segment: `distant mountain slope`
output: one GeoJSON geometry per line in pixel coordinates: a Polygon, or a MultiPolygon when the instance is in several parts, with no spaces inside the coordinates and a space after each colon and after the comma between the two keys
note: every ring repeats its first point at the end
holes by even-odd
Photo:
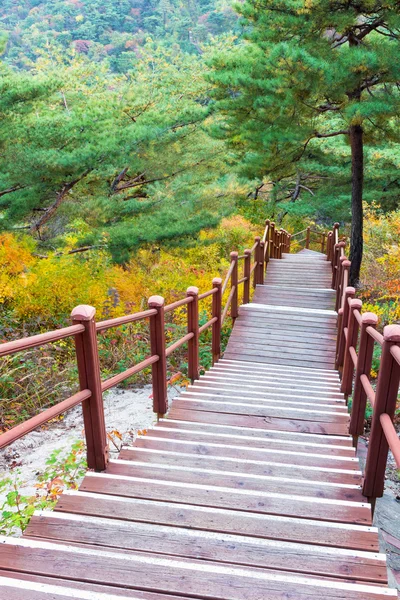
{"type": "Polygon", "coordinates": [[[237,17],[232,8],[230,0],[48,0],[28,0],[18,3],[13,0],[2,0],[0,7],[0,30],[7,31],[8,39],[5,57],[8,62],[23,68],[40,55],[43,50],[52,47],[64,50],[70,49],[87,54],[94,60],[101,60],[108,57],[111,67],[116,71],[124,71],[128,64],[132,63],[133,56],[148,37],[169,43],[177,43],[183,50],[194,53],[199,52],[199,45],[210,36],[231,30],[237,22],[237,17]]]}

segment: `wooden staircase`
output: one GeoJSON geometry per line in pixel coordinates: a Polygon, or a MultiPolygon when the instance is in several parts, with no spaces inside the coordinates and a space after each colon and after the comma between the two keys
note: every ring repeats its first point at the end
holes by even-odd
{"type": "Polygon", "coordinates": [[[64,492],[54,511],[35,513],[22,539],[2,538],[0,548],[0,597],[6,600],[122,600],[187,600],[191,598],[221,600],[317,600],[326,599],[381,600],[398,595],[387,587],[386,558],[379,551],[377,528],[372,527],[371,507],[361,492],[361,472],[348,431],[349,417],[338,374],[334,369],[336,337],[335,293],[331,288],[331,268],[324,255],[307,250],[269,261],[266,285],[258,285],[251,303],[241,306],[223,359],[173,401],[168,414],[109,463],[105,473],[88,472],[78,491],[64,492]]]}

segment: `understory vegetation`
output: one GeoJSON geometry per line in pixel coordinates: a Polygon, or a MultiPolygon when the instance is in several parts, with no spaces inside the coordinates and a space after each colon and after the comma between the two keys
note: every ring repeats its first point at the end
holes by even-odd
{"type": "MultiPolygon", "coordinates": [[[[227,273],[230,252],[252,246],[255,235],[260,235],[266,218],[293,233],[310,225],[324,232],[338,220],[352,260],[351,278],[367,310],[379,315],[379,327],[400,321],[400,122],[400,9],[393,1],[249,0],[235,4],[228,0],[120,0],[114,3],[97,0],[2,0],[0,8],[0,343],[68,325],[72,308],[80,303],[95,306],[97,321],[146,309],[149,295],[163,295],[167,304],[182,297],[190,285],[209,290],[213,277],[227,273]]],[[[0,359],[0,433],[78,391],[78,378],[73,340],[69,339],[0,359]]],[[[18,472],[1,481],[3,532],[23,530],[35,509],[52,507],[62,488],[75,487],[85,467],[83,446],[79,441],[69,452],[52,454],[32,496],[23,494],[18,472]]],[[[120,373],[150,355],[148,324],[136,323],[98,334],[102,378],[120,373]]],[[[183,386],[188,383],[185,346],[168,358],[168,381],[183,386]]],[[[186,333],[186,310],[178,310],[166,320],[167,344],[186,333]]],[[[211,362],[209,330],[200,339],[200,367],[205,371],[211,362]]],[[[128,380],[124,385],[149,383],[149,368],[128,380]]],[[[200,305],[200,325],[211,317],[209,297],[200,305]]],[[[379,371],[379,353],[373,361],[373,377],[379,371]]],[[[223,329],[223,346],[229,335],[229,319],[223,329]]]]}

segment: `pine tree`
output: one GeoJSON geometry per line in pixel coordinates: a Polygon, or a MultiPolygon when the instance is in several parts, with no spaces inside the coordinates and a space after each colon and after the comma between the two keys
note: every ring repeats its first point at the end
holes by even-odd
{"type": "Polygon", "coordinates": [[[400,47],[400,9],[397,2],[380,0],[257,0],[248,0],[238,8],[247,32],[247,41],[214,59],[213,80],[216,84],[219,109],[226,115],[226,121],[221,125],[219,134],[228,138],[241,157],[244,171],[250,177],[263,177],[269,172],[281,179],[293,172],[293,165],[318,154],[321,140],[345,136],[351,157],[351,201],[352,221],[351,240],[351,282],[358,283],[363,249],[363,201],[365,144],[380,147],[387,143],[399,142],[398,130],[400,65],[398,58],[400,47]]]}

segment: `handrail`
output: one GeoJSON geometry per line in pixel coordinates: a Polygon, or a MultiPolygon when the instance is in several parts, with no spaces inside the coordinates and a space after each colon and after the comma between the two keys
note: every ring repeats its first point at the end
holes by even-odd
{"type": "Polygon", "coordinates": [[[369,380],[367,375],[363,374],[361,375],[360,376],[360,380],[363,387],[365,391],[366,395],[372,406],[374,406],[375,402],[376,395],[369,380]]]}
{"type": "Polygon", "coordinates": [[[387,441],[396,463],[397,466],[400,470],[400,441],[397,434],[392,421],[389,415],[383,412],[380,416],[380,423],[384,433],[387,441]]]}
{"type": "Polygon", "coordinates": [[[166,357],[170,356],[174,351],[184,344],[189,341],[194,337],[194,333],[192,332],[187,334],[166,348],[166,357]]]}
{"type": "Polygon", "coordinates": [[[296,237],[296,236],[301,234],[307,231],[307,228],[306,228],[302,230],[293,234],[291,234],[292,239],[293,238],[296,237]]]}
{"type": "Polygon", "coordinates": [[[397,346],[391,346],[390,351],[391,354],[393,358],[394,358],[398,365],[400,365],[400,348],[397,346]]]}
{"type": "Polygon", "coordinates": [[[199,332],[200,334],[202,333],[215,323],[216,323],[218,319],[217,317],[213,317],[199,328],[199,332]]]}
{"type": "Polygon", "coordinates": [[[134,322],[148,318],[155,315],[156,311],[152,309],[128,315],[99,322],[96,323],[96,328],[97,332],[102,332],[107,330],[113,327],[116,327],[134,322]]]}
{"type": "Polygon", "coordinates": [[[0,435],[0,448],[3,448],[24,436],[38,427],[83,402],[91,397],[91,391],[87,389],[81,391],[51,407],[39,414],[16,426],[5,432],[0,435]]]}
{"type": "Polygon", "coordinates": [[[232,299],[236,291],[236,287],[234,285],[231,289],[230,293],[227,300],[223,313],[222,312],[221,323],[223,324],[226,318],[228,310],[232,302],[232,299]]]}
{"type": "Polygon", "coordinates": [[[201,294],[199,294],[198,299],[201,300],[206,298],[217,293],[218,292],[218,288],[215,287],[210,290],[201,294]]]}
{"type": "Polygon", "coordinates": [[[166,313],[173,312],[173,311],[181,306],[191,303],[193,301],[193,297],[189,296],[186,297],[165,306],[164,311],[166,313]]]}
{"type": "Polygon", "coordinates": [[[400,441],[392,422],[395,414],[400,383],[400,325],[389,325],[384,328],[383,335],[376,330],[378,319],[374,313],[362,312],[362,302],[355,298],[355,289],[348,285],[350,264],[345,255],[345,241],[339,241],[339,224],[335,223],[333,230],[329,232],[326,252],[332,268],[332,287],[336,292],[336,310],[338,310],[338,328],[335,365],[341,374],[341,391],[347,399],[352,393],[352,401],[349,431],[356,447],[359,436],[364,432],[366,404],[368,399],[372,408],[372,423],[362,492],[371,502],[373,510],[376,498],[382,496],[384,488],[385,472],[389,446],[395,456],[396,464],[400,467],[400,441]],[[375,391],[370,381],[374,348],[376,342],[381,348],[381,360],[377,383],[375,391]]]}
{"type": "Polygon", "coordinates": [[[265,272],[270,258],[281,259],[283,253],[290,251],[291,235],[283,229],[277,230],[274,223],[266,220],[262,238],[256,237],[250,250],[246,249],[242,255],[232,251],[231,260],[223,283],[220,278],[214,278],[211,289],[199,294],[197,287],[189,287],[185,297],[166,305],[161,296],[151,296],[148,301],[148,309],[140,312],[96,322],[94,308],[84,305],[76,307],[71,314],[72,322],[71,326],[10,342],[0,344],[0,356],[5,356],[70,337],[75,338],[76,356],[81,391],[11,429],[0,436],[0,447],[4,447],[54,417],[77,405],[82,403],[87,447],[87,461],[90,469],[101,471],[106,468],[108,460],[107,436],[104,416],[103,393],[128,378],[150,367],[152,371],[153,411],[162,416],[168,409],[167,386],[167,358],[180,347],[187,343],[188,375],[192,382],[199,377],[199,336],[208,329],[212,328],[211,343],[213,365],[219,359],[221,352],[221,328],[229,312],[233,322],[238,316],[238,290],[243,284],[243,304],[250,302],[250,287],[253,280],[253,287],[264,282],[265,272]],[[105,380],[101,380],[97,335],[109,329],[148,319],[150,334],[150,355],[140,362],[105,380]],[[165,315],[186,305],[188,333],[166,347],[165,326],[165,315]],[[212,298],[211,319],[199,326],[199,301],[208,298],[212,298]],[[222,310],[222,297],[230,284],[230,290],[225,306],[222,310]],[[238,261],[243,261],[243,275],[238,275],[238,261]]]}
{"type": "Polygon", "coordinates": [[[231,261],[230,266],[227,273],[224,281],[222,287],[222,293],[223,295],[227,287],[234,268],[235,268],[235,261],[231,261]]]}
{"type": "Polygon", "coordinates": [[[103,392],[117,385],[126,379],[132,376],[150,366],[159,360],[159,355],[155,355],[147,358],[142,361],[134,366],[102,382],[102,390],[103,392]]]}
{"type": "Polygon", "coordinates": [[[76,335],[81,333],[84,331],[84,327],[80,325],[74,325],[53,331],[28,337],[13,341],[0,344],[0,357],[14,354],[21,351],[37,347],[76,335]]]}

